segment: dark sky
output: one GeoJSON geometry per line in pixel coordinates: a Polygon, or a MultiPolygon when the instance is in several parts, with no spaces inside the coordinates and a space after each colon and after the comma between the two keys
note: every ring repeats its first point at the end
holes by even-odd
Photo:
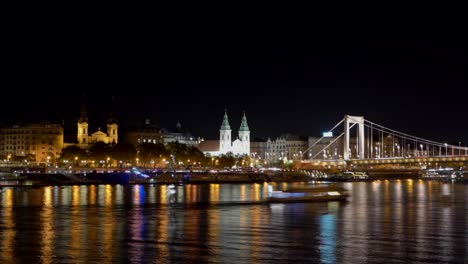
{"type": "Polygon", "coordinates": [[[52,11],[41,13],[32,9],[6,23],[3,41],[2,101],[0,123],[50,120],[72,126],[79,115],[80,102],[86,100],[92,126],[105,119],[113,95],[116,103],[118,119],[123,125],[136,124],[149,117],[161,126],[171,128],[179,121],[194,134],[209,138],[217,137],[224,109],[228,109],[232,128],[237,132],[243,109],[247,114],[252,137],[274,137],[284,132],[315,136],[331,127],[346,114],[361,115],[374,122],[414,135],[445,142],[468,142],[467,101],[467,71],[466,30],[460,8],[426,3],[422,5],[374,4],[346,5],[330,2],[330,6],[317,5],[308,1],[283,4],[246,2],[234,5],[216,1],[205,4],[196,3],[113,11],[69,11],[57,14],[52,11]]]}

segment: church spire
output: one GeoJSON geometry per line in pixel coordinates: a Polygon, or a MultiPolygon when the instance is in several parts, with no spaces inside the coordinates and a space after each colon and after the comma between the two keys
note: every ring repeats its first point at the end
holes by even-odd
{"type": "Polygon", "coordinates": [[[116,117],[114,113],[115,109],[115,98],[113,95],[111,98],[111,103],[109,109],[109,114],[107,122],[109,124],[113,124],[117,123],[117,121],[116,117]]]}
{"type": "Polygon", "coordinates": [[[245,112],[244,110],[243,115],[240,128],[239,131],[249,131],[249,127],[248,126],[246,117],[245,112]]]}
{"type": "Polygon", "coordinates": [[[177,120],[176,127],[177,132],[182,132],[182,126],[179,120],[178,122],[177,120]]]}
{"type": "Polygon", "coordinates": [[[220,131],[221,130],[231,130],[228,119],[227,111],[225,108],[225,112],[223,120],[221,127],[220,131]]]}
{"type": "Polygon", "coordinates": [[[81,106],[80,113],[81,111],[81,115],[79,121],[80,122],[82,123],[85,122],[87,123],[88,121],[86,108],[84,102],[81,106]]]}

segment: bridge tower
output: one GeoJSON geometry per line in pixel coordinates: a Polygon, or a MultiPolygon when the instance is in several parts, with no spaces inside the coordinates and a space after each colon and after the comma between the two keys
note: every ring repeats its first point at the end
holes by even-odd
{"type": "Polygon", "coordinates": [[[343,156],[344,160],[349,160],[350,158],[350,124],[357,124],[358,126],[357,143],[357,147],[358,159],[363,159],[365,158],[364,153],[365,140],[364,129],[364,117],[360,116],[353,116],[345,115],[344,122],[344,143],[343,156]]]}

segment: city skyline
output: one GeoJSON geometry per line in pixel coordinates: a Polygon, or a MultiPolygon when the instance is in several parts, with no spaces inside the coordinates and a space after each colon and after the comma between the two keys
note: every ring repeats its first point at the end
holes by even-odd
{"type": "MultiPolygon", "coordinates": [[[[176,130],[176,123],[180,122],[184,131],[190,132],[195,136],[199,136],[208,139],[217,139],[219,136],[219,129],[221,125],[224,112],[226,109],[231,122],[231,126],[237,130],[240,125],[240,120],[243,112],[245,111],[253,132],[252,139],[257,138],[275,138],[286,133],[304,136],[320,136],[344,117],[337,113],[333,115],[325,113],[325,115],[331,117],[328,121],[321,123],[309,124],[303,127],[299,126],[292,126],[269,131],[257,125],[276,119],[272,116],[276,114],[285,120],[285,124],[292,121],[280,113],[251,112],[247,109],[237,106],[229,108],[220,108],[212,112],[198,112],[194,113],[177,111],[168,116],[174,117],[173,115],[177,112],[182,117],[193,117],[197,115],[200,117],[187,120],[183,118],[175,118],[171,120],[163,117],[158,118],[151,114],[133,113],[133,118],[120,109],[112,111],[109,107],[113,98],[114,103],[119,101],[118,97],[112,96],[106,101],[104,97],[100,106],[92,104],[87,108],[89,119],[90,127],[94,129],[103,129],[111,111],[117,119],[123,130],[144,124],[147,119],[153,124],[165,129],[176,130]]],[[[67,139],[76,135],[70,135],[70,133],[76,134],[76,125],[80,115],[78,107],[75,111],[67,111],[50,114],[46,113],[42,116],[37,115],[28,115],[20,116],[19,119],[5,118],[1,120],[4,125],[49,122],[53,123],[64,124],[67,139]]],[[[428,135],[435,135],[435,138],[426,138],[436,140],[440,139],[444,142],[450,142],[455,145],[458,142],[463,142],[463,135],[459,139],[451,138],[443,138],[444,135],[451,135],[447,131],[445,127],[440,128],[435,127],[433,131],[429,131],[428,135]],[[440,135],[434,134],[434,131],[443,131],[440,135]]],[[[374,113],[363,117],[369,120],[393,127],[394,129],[395,124],[405,124],[406,120],[388,119],[387,113],[382,114],[386,117],[386,120],[380,121],[376,121],[369,118],[368,116],[379,117],[374,113]]],[[[402,128],[395,128],[403,132],[408,132],[408,130],[421,131],[413,128],[423,124],[413,123],[414,127],[402,128]]],[[[81,102],[76,102],[76,106],[80,106],[81,102]]],[[[253,109],[259,109],[254,106],[253,109]]]]}
{"type": "Polygon", "coordinates": [[[151,32],[137,26],[128,40],[116,41],[110,36],[100,36],[100,24],[82,24],[62,30],[59,37],[54,31],[31,31],[28,37],[43,40],[30,44],[25,34],[7,33],[8,47],[3,62],[7,69],[4,73],[5,100],[0,106],[1,113],[0,122],[33,121],[48,119],[52,121],[74,123],[79,116],[79,106],[85,93],[91,118],[105,119],[106,110],[104,106],[115,96],[119,121],[127,124],[142,122],[147,117],[163,127],[174,127],[178,120],[194,134],[216,139],[225,107],[233,119],[238,119],[245,109],[252,131],[252,137],[273,137],[285,132],[303,135],[319,135],[331,127],[347,114],[360,116],[407,133],[442,142],[468,142],[465,100],[467,55],[459,32],[463,29],[456,16],[434,21],[431,16],[423,14],[417,20],[411,12],[396,17],[391,8],[379,13],[360,12],[352,13],[345,9],[335,10],[334,19],[310,14],[307,10],[323,10],[306,2],[297,5],[275,6],[251,5],[248,10],[219,4],[179,10],[175,13],[168,13],[158,19],[171,18],[172,23],[146,23],[154,26],[151,32]],[[86,34],[76,33],[73,29],[87,27],[86,34]]]}
{"type": "Polygon", "coordinates": [[[3,8],[2,25],[0,127],[0,249],[0,263],[290,263],[468,263],[468,121],[468,57],[466,36],[466,8],[454,2],[331,1],[216,1],[154,1],[133,6],[131,2],[106,4],[105,9],[97,2],[23,3],[17,8],[3,8]]]}

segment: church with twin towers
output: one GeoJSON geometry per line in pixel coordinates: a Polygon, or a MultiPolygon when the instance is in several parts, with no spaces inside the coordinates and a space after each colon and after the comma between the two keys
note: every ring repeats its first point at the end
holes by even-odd
{"type": "Polygon", "coordinates": [[[229,121],[226,109],[224,115],[220,130],[219,149],[219,153],[216,154],[221,155],[226,154],[230,152],[235,155],[250,155],[250,131],[247,123],[247,119],[244,110],[239,130],[238,131],[238,137],[232,142],[232,132],[229,121]]]}

